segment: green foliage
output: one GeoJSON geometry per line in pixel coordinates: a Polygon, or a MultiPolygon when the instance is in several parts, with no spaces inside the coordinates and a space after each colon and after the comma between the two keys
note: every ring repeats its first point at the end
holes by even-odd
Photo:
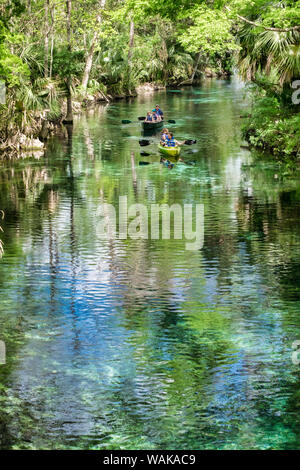
{"type": "Polygon", "coordinates": [[[24,64],[20,58],[12,54],[10,54],[8,50],[4,47],[0,45],[0,78],[5,81],[7,86],[11,87],[20,85],[21,78],[29,78],[30,72],[29,68],[24,64]]]}
{"type": "Polygon", "coordinates": [[[141,83],[150,81],[163,83],[178,82],[187,78],[192,71],[193,57],[178,43],[176,27],[169,21],[163,21],[160,17],[149,18],[149,22],[141,24],[135,23],[135,29],[134,46],[131,59],[129,64],[128,58],[129,24],[121,25],[108,36],[101,36],[98,46],[99,51],[96,53],[91,78],[104,83],[110,94],[120,94],[134,91],[135,87],[141,83]]]}
{"type": "Polygon", "coordinates": [[[214,10],[205,6],[199,6],[184,14],[184,17],[194,19],[192,25],[183,29],[181,34],[179,36],[180,43],[184,46],[187,51],[196,53],[201,50],[202,52],[212,56],[216,54],[222,54],[231,51],[239,50],[239,48],[231,31],[232,27],[232,23],[228,18],[224,11],[214,10]]]}
{"type": "Polygon", "coordinates": [[[53,75],[64,79],[70,75],[73,76],[80,76],[83,70],[84,64],[83,62],[84,58],[84,53],[82,50],[78,51],[74,51],[70,52],[66,46],[54,50],[53,59],[53,75]]]}
{"type": "Polygon", "coordinates": [[[6,28],[8,23],[11,18],[20,16],[25,10],[25,5],[22,1],[18,0],[0,0],[0,15],[1,13],[0,19],[3,24],[4,24],[6,28]]]}
{"type": "Polygon", "coordinates": [[[239,63],[242,75],[246,79],[255,81],[257,73],[264,73],[268,75],[272,71],[277,73],[277,83],[281,86],[285,83],[289,83],[300,75],[300,31],[281,32],[273,31],[265,31],[257,33],[251,26],[247,25],[241,29],[239,34],[241,50],[239,63]]]}
{"type": "Polygon", "coordinates": [[[282,106],[280,100],[274,96],[265,96],[256,100],[253,108],[251,117],[246,123],[243,130],[244,137],[254,146],[271,152],[277,157],[282,160],[300,158],[300,114],[291,112],[282,106]]]}
{"type": "Polygon", "coordinates": [[[20,79],[24,77],[28,78],[30,73],[29,68],[23,62],[21,58],[10,52],[9,48],[9,44],[20,39],[15,36],[11,35],[5,26],[3,20],[2,22],[0,18],[0,79],[6,82],[7,87],[11,87],[16,86],[20,84],[20,79]]]}

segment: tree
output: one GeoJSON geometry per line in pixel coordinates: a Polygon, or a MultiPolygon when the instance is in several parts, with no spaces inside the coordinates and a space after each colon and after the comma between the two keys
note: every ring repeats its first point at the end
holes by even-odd
{"type": "MultiPolygon", "coordinates": [[[[67,114],[64,120],[64,122],[68,124],[72,124],[73,122],[72,98],[72,78],[70,72],[67,77],[67,114]]],[[[68,51],[71,58],[72,49],[71,40],[71,16],[72,4],[71,0],[66,0],[66,11],[67,37],[68,51]]]]}
{"type": "Polygon", "coordinates": [[[99,28],[102,22],[102,11],[105,7],[106,0],[100,0],[100,3],[97,5],[100,10],[98,14],[96,19],[96,23],[93,36],[92,39],[86,58],[84,72],[82,80],[82,87],[84,91],[87,89],[89,78],[93,63],[94,50],[95,50],[96,43],[99,37],[99,28]]]}

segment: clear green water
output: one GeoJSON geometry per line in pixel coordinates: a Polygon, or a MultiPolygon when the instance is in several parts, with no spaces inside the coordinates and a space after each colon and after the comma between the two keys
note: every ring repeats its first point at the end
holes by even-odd
{"type": "Polygon", "coordinates": [[[200,88],[186,89],[181,93],[159,93],[97,109],[76,120],[72,135],[52,139],[45,158],[0,163],[0,209],[5,210],[4,231],[5,255],[0,262],[0,338],[7,344],[7,365],[0,365],[0,448],[177,449],[274,449],[300,448],[300,367],[292,364],[292,342],[300,339],[300,189],[297,175],[283,176],[279,166],[266,157],[254,155],[240,147],[240,114],[244,111],[243,91],[236,82],[215,81],[200,88]],[[205,207],[205,239],[202,251],[186,252],[184,240],[102,240],[97,236],[98,206],[104,201],[116,204],[120,195],[127,195],[129,202],[203,203],[205,207]],[[139,156],[140,123],[120,126],[120,119],[135,119],[153,106],[158,101],[176,122],[172,127],[177,138],[197,138],[197,145],[183,148],[182,157],[188,164],[179,163],[171,170],[160,164],[155,144],[143,149],[151,156],[139,156]]]}

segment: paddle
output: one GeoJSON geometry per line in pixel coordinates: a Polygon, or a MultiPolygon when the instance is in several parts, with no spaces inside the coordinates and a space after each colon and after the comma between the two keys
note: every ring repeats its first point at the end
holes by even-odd
{"type": "MultiPolygon", "coordinates": [[[[171,120],[166,121],[169,123],[175,124],[176,122],[176,121],[171,119],[171,120]]],[[[145,119],[145,117],[138,117],[139,122],[140,121],[144,121],[145,119]]],[[[152,121],[149,121],[149,122],[153,122],[152,121]]],[[[153,121],[154,122],[155,122],[157,121],[153,121]]]]}
{"type": "MultiPolygon", "coordinates": [[[[124,119],[120,122],[122,122],[122,124],[129,124],[133,122],[130,120],[124,119]]],[[[172,124],[176,124],[176,121],[171,119],[167,121],[168,123],[172,124]]],[[[145,117],[141,117],[143,116],[137,118],[139,119],[137,120],[141,121],[145,121],[145,117]]],[[[151,120],[150,122],[152,122],[151,120]]]]}
{"type": "MultiPolygon", "coordinates": [[[[121,124],[127,124],[132,123],[132,121],[127,119],[123,119],[121,122],[123,123],[121,124]]],[[[138,117],[139,122],[140,121],[144,121],[145,119],[145,117],[138,117]]]]}
{"type": "MultiPolygon", "coordinates": [[[[144,139],[143,139],[139,140],[140,147],[141,146],[146,146],[151,145],[152,142],[148,140],[144,139]]],[[[184,141],[183,140],[183,145],[192,145],[197,143],[197,141],[196,140],[188,139],[184,141]]]]}

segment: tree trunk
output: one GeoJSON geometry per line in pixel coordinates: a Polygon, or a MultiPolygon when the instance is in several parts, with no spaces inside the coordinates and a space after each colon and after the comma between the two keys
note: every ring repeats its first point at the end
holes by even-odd
{"type": "Polygon", "coordinates": [[[191,83],[193,83],[198,67],[200,60],[201,55],[201,51],[199,51],[194,68],[191,78],[191,83]]]}
{"type": "Polygon", "coordinates": [[[133,20],[131,18],[130,23],[129,41],[128,56],[128,93],[131,94],[131,81],[132,63],[132,55],[133,53],[134,41],[135,25],[133,20]]]}
{"type": "Polygon", "coordinates": [[[92,66],[93,62],[94,49],[95,49],[96,42],[98,38],[98,31],[95,31],[86,59],[85,67],[82,82],[82,88],[86,91],[92,66]]]}
{"type": "Polygon", "coordinates": [[[49,75],[50,79],[52,77],[53,59],[54,40],[54,32],[55,14],[55,6],[53,6],[50,11],[51,19],[51,37],[50,56],[50,62],[49,75]]]}
{"type": "Polygon", "coordinates": [[[43,142],[47,140],[49,131],[48,128],[48,124],[47,120],[44,120],[42,123],[42,127],[39,135],[39,139],[43,142]]]}
{"type": "Polygon", "coordinates": [[[63,123],[68,124],[72,124],[73,122],[73,114],[72,105],[71,86],[71,80],[72,79],[68,78],[67,83],[67,114],[64,120],[63,119],[63,123]]]}
{"type": "MultiPolygon", "coordinates": [[[[101,11],[100,13],[97,17],[96,24],[96,29],[93,36],[90,47],[87,54],[86,59],[82,82],[82,87],[84,91],[87,89],[89,78],[93,63],[94,50],[99,36],[99,32],[97,28],[101,23],[102,21],[101,11]]],[[[106,0],[101,0],[100,3],[100,9],[102,10],[105,6],[106,0]]]]}
{"type": "Polygon", "coordinates": [[[45,47],[44,56],[44,74],[45,78],[47,78],[49,73],[48,69],[48,65],[49,45],[49,29],[50,31],[49,24],[49,0],[45,0],[45,30],[44,49],[45,47]]]}
{"type": "MultiPolygon", "coordinates": [[[[66,118],[62,121],[65,123],[72,124],[73,122],[72,100],[71,89],[72,80],[70,74],[67,78],[67,113],[66,118]]],[[[68,50],[71,54],[72,49],[71,44],[71,12],[72,4],[71,0],[66,0],[67,20],[67,32],[68,50]]]]}
{"type": "Polygon", "coordinates": [[[135,27],[134,22],[131,18],[130,25],[130,34],[129,43],[128,58],[128,62],[131,66],[131,61],[133,50],[134,43],[134,39],[135,27]]]}

